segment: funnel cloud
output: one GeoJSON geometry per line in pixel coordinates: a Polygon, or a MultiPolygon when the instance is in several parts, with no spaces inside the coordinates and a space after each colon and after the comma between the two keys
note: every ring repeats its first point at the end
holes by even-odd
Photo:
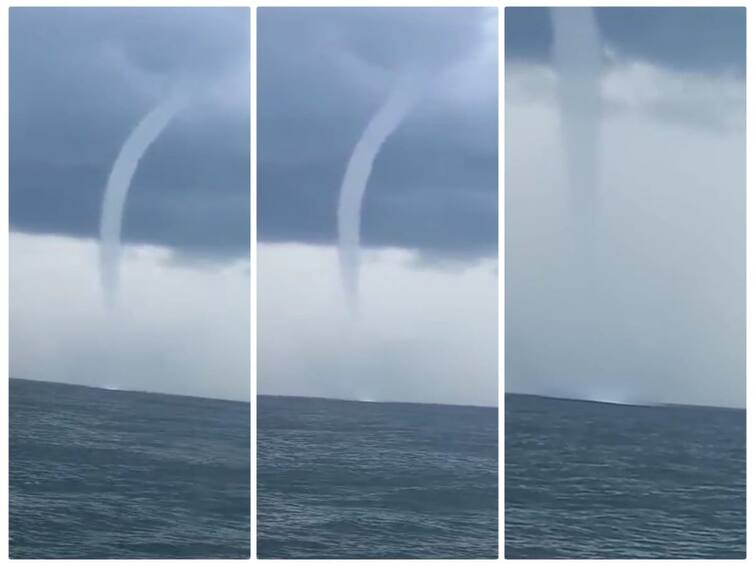
{"type": "Polygon", "coordinates": [[[121,242],[121,232],[125,201],[134,175],[142,157],[171,121],[187,102],[183,94],[174,93],[157,106],[142,119],[126,140],[115,161],[104,192],[100,229],[100,272],[102,288],[105,301],[108,306],[113,306],[117,299],[121,242]]]}
{"type": "Polygon", "coordinates": [[[578,203],[590,203],[595,199],[598,138],[600,115],[600,82],[601,58],[600,37],[592,8],[552,8],[550,13],[553,27],[553,56],[558,79],[558,90],[563,144],[570,183],[578,203]]]}
{"type": "Polygon", "coordinates": [[[375,158],[388,137],[396,130],[417,99],[418,93],[416,82],[413,78],[405,78],[399,81],[386,101],[371,119],[354,149],[347,166],[341,188],[338,206],[338,235],[339,257],[343,288],[350,308],[355,314],[358,304],[360,227],[362,202],[375,158]]]}

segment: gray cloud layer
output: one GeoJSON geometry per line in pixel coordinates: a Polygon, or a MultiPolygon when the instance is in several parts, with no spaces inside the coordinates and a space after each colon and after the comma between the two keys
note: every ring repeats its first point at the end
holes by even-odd
{"type": "Polygon", "coordinates": [[[419,108],[408,117],[378,155],[364,202],[363,241],[366,245],[395,245],[445,255],[484,255],[495,253],[497,240],[497,69],[494,10],[467,9],[261,9],[258,18],[258,205],[260,240],[334,243],[336,232],[335,212],[338,190],[349,154],[371,115],[382,102],[396,77],[409,69],[422,72],[428,82],[428,93],[419,108]]]}
{"type": "MultiPolygon", "coordinates": [[[[743,7],[712,8],[708,7],[695,8],[651,7],[609,8],[596,8],[596,15],[605,46],[622,52],[627,58],[644,60],[660,66],[680,70],[702,70],[712,72],[728,71],[744,77],[746,31],[743,7]]],[[[533,62],[549,62],[552,36],[547,8],[509,7],[506,11],[505,30],[506,52],[508,60],[525,60],[533,62]]]]}
{"type": "Polygon", "coordinates": [[[130,130],[173,86],[180,85],[195,96],[195,103],[179,116],[145,156],[136,175],[127,204],[123,240],[164,244],[192,253],[199,251],[225,255],[246,254],[249,246],[249,14],[247,9],[54,9],[13,8],[10,17],[10,100],[11,104],[10,221],[12,230],[94,237],[97,233],[102,192],[113,160],[130,130]]]}

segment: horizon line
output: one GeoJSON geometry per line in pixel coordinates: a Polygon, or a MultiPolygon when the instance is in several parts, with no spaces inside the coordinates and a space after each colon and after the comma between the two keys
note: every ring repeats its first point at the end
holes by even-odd
{"type": "Polygon", "coordinates": [[[746,410],[746,406],[740,407],[721,405],[711,405],[688,403],[658,402],[654,403],[623,402],[570,397],[563,397],[554,395],[514,392],[504,392],[504,396],[509,395],[525,396],[556,400],[603,404],[624,406],[637,407],[659,408],[666,407],[726,409],[729,410],[746,410]]]}
{"type": "Polygon", "coordinates": [[[480,405],[452,403],[413,401],[379,400],[374,400],[354,399],[330,397],[289,394],[279,394],[257,393],[256,397],[272,397],[291,398],[346,402],[373,404],[403,404],[426,405],[434,405],[456,407],[464,407],[488,409],[499,409],[498,405],[480,405]]]}
{"type": "Polygon", "coordinates": [[[206,400],[217,401],[243,403],[251,404],[251,400],[245,400],[216,397],[207,397],[193,394],[175,393],[171,393],[156,391],[152,391],[137,389],[113,388],[105,386],[91,385],[58,381],[53,381],[38,379],[34,379],[14,377],[9,376],[8,381],[21,381],[78,387],[94,389],[113,392],[138,393],[153,395],[159,395],[183,397],[206,400]]]}

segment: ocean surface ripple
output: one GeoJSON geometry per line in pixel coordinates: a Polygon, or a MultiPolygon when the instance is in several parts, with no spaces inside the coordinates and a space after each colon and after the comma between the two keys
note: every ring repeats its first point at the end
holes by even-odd
{"type": "Polygon", "coordinates": [[[745,410],[681,406],[631,406],[555,399],[518,395],[506,395],[505,416],[505,558],[645,558],[650,559],[745,558],[745,410]]]}
{"type": "Polygon", "coordinates": [[[488,408],[398,403],[370,403],[304,398],[259,396],[258,401],[257,554],[261,558],[497,558],[498,522],[497,409],[488,408]]]}
{"type": "Polygon", "coordinates": [[[250,407],[247,403],[100,389],[14,379],[10,380],[10,558],[156,558],[244,558],[250,556],[250,453],[250,407]]]}

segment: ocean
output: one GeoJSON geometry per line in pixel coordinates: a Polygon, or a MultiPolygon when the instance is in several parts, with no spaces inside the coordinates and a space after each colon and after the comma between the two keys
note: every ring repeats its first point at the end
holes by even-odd
{"type": "Polygon", "coordinates": [[[505,558],[645,558],[650,559],[745,558],[745,410],[682,406],[632,406],[507,394],[505,402],[505,558]]]}
{"type": "Polygon", "coordinates": [[[248,558],[250,554],[250,404],[170,395],[120,391],[10,379],[10,432],[9,521],[11,558],[77,558],[81,559],[134,558],[248,558]]]}
{"type": "Polygon", "coordinates": [[[497,409],[490,408],[404,403],[373,403],[309,398],[258,396],[257,495],[257,557],[263,558],[496,558],[498,553],[498,508],[497,409]]]}

